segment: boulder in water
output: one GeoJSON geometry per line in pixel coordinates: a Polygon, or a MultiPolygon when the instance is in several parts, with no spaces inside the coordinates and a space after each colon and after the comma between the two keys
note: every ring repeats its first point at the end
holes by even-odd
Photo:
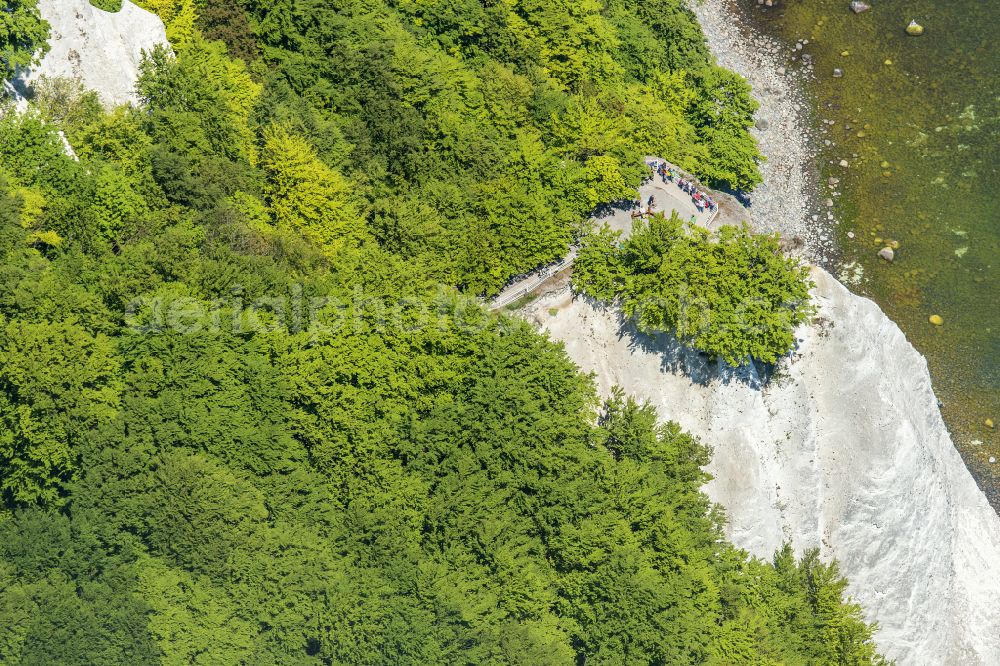
{"type": "Polygon", "coordinates": [[[859,0],[853,0],[850,4],[850,9],[856,14],[860,14],[871,9],[871,6],[866,3],[859,0]]]}
{"type": "Polygon", "coordinates": [[[894,251],[890,246],[884,247],[877,253],[879,257],[890,263],[892,263],[894,259],[894,251]]]}
{"type": "Polygon", "coordinates": [[[915,20],[911,20],[911,21],[905,30],[908,35],[915,36],[920,36],[924,34],[924,29],[922,25],[918,24],[915,20]]]}

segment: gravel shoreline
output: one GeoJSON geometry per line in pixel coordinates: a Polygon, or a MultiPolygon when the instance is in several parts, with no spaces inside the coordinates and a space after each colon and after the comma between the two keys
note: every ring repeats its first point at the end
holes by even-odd
{"type": "Polygon", "coordinates": [[[750,194],[749,216],[752,225],[757,231],[781,233],[795,253],[811,263],[833,270],[838,255],[834,229],[837,222],[828,200],[820,201],[816,146],[823,140],[810,121],[810,103],[803,92],[802,84],[812,76],[812,67],[802,49],[790,48],[750,28],[740,7],[732,0],[692,0],[688,5],[699,21],[710,48],[720,65],[740,74],[749,82],[760,105],[752,132],[767,160],[760,166],[764,182],[750,194]]]}

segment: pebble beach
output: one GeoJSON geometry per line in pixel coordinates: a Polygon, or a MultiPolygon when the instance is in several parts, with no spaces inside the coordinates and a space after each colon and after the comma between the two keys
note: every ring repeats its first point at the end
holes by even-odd
{"type": "Polygon", "coordinates": [[[820,177],[814,166],[816,153],[812,147],[823,140],[819,132],[811,128],[809,104],[801,91],[803,81],[812,75],[812,64],[801,56],[801,49],[788,50],[775,40],[752,30],[740,18],[741,9],[731,0],[703,0],[690,4],[720,65],[737,72],[748,80],[760,105],[752,131],[766,159],[761,168],[763,183],[749,195],[750,204],[747,212],[753,227],[760,232],[778,232],[789,241],[790,247],[806,261],[831,269],[837,257],[836,240],[832,230],[836,224],[835,215],[816,187],[820,177]]]}

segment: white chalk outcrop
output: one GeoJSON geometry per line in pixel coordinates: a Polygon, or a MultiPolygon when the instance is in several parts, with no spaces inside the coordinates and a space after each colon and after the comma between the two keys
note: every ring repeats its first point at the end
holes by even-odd
{"type": "Polygon", "coordinates": [[[614,309],[598,308],[563,289],[540,298],[524,313],[565,344],[568,355],[586,371],[593,371],[602,395],[615,385],[656,406],[662,419],[674,420],[715,448],[707,494],[727,509],[729,538],[736,544],[768,560],[785,539],[799,551],[818,546],[826,559],[837,558],[850,582],[849,592],[880,625],[876,638],[879,649],[902,665],[1000,665],[1000,521],[962,462],[942,421],[924,358],[906,340],[899,328],[870,300],[854,295],[822,269],[814,269],[817,323],[799,330],[800,352],[763,388],[751,369],[734,372],[681,349],[666,335],[654,340],[634,333],[614,309]]]}
{"type": "Polygon", "coordinates": [[[93,7],[88,0],[39,0],[38,5],[41,15],[52,26],[49,40],[50,50],[36,67],[22,73],[14,82],[14,87],[23,93],[31,83],[42,76],[76,78],[87,88],[96,91],[105,105],[118,105],[136,101],[135,86],[143,51],[150,51],[158,45],[168,45],[164,25],[157,16],[138,7],[128,0],[124,0],[120,12],[112,13],[93,7]]]}

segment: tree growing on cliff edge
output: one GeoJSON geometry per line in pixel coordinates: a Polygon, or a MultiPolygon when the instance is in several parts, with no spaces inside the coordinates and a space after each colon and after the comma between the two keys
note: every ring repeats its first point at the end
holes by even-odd
{"type": "Polygon", "coordinates": [[[40,17],[37,7],[37,0],[8,0],[0,13],[0,69],[4,80],[10,79],[18,67],[26,67],[37,61],[49,48],[47,41],[50,25],[40,17]]]}
{"type": "Polygon", "coordinates": [[[574,266],[574,288],[604,301],[620,296],[622,308],[643,333],[670,332],[686,345],[737,366],[752,360],[773,363],[794,348],[794,329],[810,317],[808,268],[782,254],[775,236],[751,234],[746,227],[725,226],[716,235],[698,227],[688,228],[675,214],[668,218],[656,215],[647,223],[637,222],[630,237],[619,245],[617,235],[605,229],[586,237],[574,266]]]}

